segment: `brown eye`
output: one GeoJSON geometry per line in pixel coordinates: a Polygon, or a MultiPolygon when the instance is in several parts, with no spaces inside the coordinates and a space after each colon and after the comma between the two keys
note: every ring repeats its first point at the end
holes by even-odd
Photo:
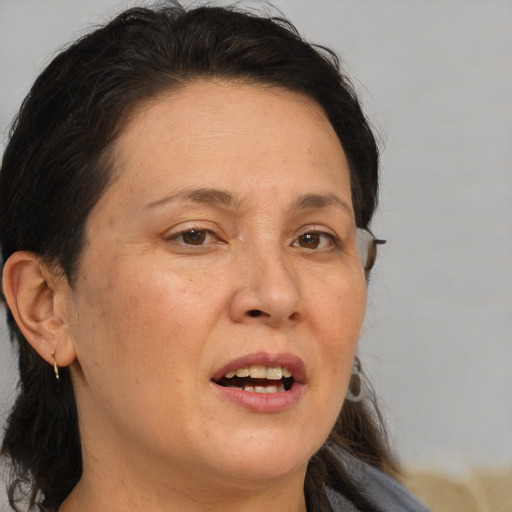
{"type": "Polygon", "coordinates": [[[336,247],[336,240],[335,236],[329,233],[320,231],[310,231],[304,233],[297,238],[292,244],[292,246],[299,247],[311,250],[324,250],[336,247]]]}
{"type": "Polygon", "coordinates": [[[211,248],[215,245],[220,244],[225,244],[226,242],[216,234],[216,232],[209,229],[197,227],[192,227],[172,234],[167,237],[167,241],[175,243],[175,247],[180,247],[184,249],[188,248],[190,250],[197,248],[198,250],[211,248]]]}
{"type": "Polygon", "coordinates": [[[207,230],[202,230],[192,229],[187,231],[180,234],[180,237],[185,244],[192,245],[201,245],[205,242],[207,235],[207,230]]]}
{"type": "Polygon", "coordinates": [[[306,233],[298,237],[298,243],[301,247],[311,249],[317,249],[320,244],[320,233],[306,233]]]}

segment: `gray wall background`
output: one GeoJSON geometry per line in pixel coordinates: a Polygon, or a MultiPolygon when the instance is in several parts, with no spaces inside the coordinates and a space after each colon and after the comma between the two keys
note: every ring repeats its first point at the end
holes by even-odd
{"type": "MultiPolygon", "coordinates": [[[[427,467],[455,474],[465,473],[470,467],[512,466],[512,28],[512,2],[508,0],[275,0],[273,4],[280,8],[309,39],[337,50],[363,99],[366,110],[383,141],[382,201],[373,230],[389,242],[381,251],[371,286],[367,319],[359,350],[385,406],[395,443],[406,465],[427,467]]],[[[0,133],[4,144],[7,126],[40,69],[61,45],[134,2],[103,0],[0,0],[0,133]]],[[[15,364],[3,325],[0,329],[0,423],[13,399],[15,364]]],[[[245,2],[257,6],[262,2],[245,2]]]]}

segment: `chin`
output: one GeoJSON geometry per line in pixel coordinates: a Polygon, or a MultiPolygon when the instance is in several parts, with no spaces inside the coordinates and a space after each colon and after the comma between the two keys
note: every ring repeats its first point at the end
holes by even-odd
{"type": "Polygon", "coordinates": [[[282,458],[276,461],[274,457],[268,458],[268,454],[259,454],[258,458],[246,459],[245,458],[235,462],[231,461],[225,466],[219,469],[219,474],[222,473],[229,479],[233,481],[237,486],[250,487],[259,487],[263,485],[267,486],[271,482],[282,481],[291,478],[295,475],[301,475],[302,479],[310,459],[302,457],[294,459],[288,458],[282,458]]]}
{"type": "Polygon", "coordinates": [[[310,459],[323,443],[320,439],[313,445],[310,438],[306,444],[303,437],[296,435],[292,437],[289,433],[285,431],[278,434],[270,430],[264,431],[254,429],[245,436],[240,435],[238,439],[234,435],[226,438],[230,440],[228,449],[224,445],[216,454],[211,450],[209,456],[211,467],[215,467],[214,471],[228,475],[237,482],[245,481],[255,483],[272,481],[284,479],[299,473],[304,474],[310,459]]]}

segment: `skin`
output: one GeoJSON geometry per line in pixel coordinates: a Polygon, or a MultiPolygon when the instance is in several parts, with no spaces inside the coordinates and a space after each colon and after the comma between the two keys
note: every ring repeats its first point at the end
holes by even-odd
{"type": "Polygon", "coordinates": [[[365,277],[357,250],[347,162],[342,147],[322,109],[312,99],[280,88],[218,81],[198,81],[137,106],[114,148],[116,179],[90,214],[78,278],[72,289],[61,281],[54,286],[53,307],[58,308],[61,330],[54,355],[60,365],[70,362],[79,412],[84,465],[83,478],[62,506],[60,511],[139,510],[221,511],[306,510],[302,489],[308,461],[325,441],[340,411],[347,388],[366,303],[365,277]],[[280,412],[257,413],[227,400],[213,388],[212,375],[230,361],[246,354],[261,353],[291,353],[305,362],[306,382],[298,402],[280,412]],[[191,245],[190,229],[199,230],[203,245],[191,245]],[[325,199],[305,200],[312,193],[325,199]],[[189,191],[208,188],[208,194],[189,191]]]}

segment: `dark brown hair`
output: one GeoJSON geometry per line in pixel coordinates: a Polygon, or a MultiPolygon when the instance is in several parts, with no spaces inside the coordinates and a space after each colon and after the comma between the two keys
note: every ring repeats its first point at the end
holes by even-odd
{"type": "MultiPolygon", "coordinates": [[[[28,250],[61,267],[71,286],[79,270],[87,217],[112,180],[113,159],[109,151],[130,112],[139,102],[198,78],[219,77],[224,79],[281,86],[310,96],[323,107],[342,144],[349,163],[352,197],[358,227],[368,227],[377,204],[378,182],[378,152],[375,139],[348,79],[342,74],[337,57],[330,50],[307,43],[286,19],[255,16],[232,8],[203,7],[187,10],[173,2],[164,7],[130,9],[62,51],[36,80],[12,126],[0,173],[0,241],[4,263],[14,251],[28,250]]],[[[55,511],[82,476],[81,449],[76,405],[69,371],[62,369],[60,382],[54,380],[51,370],[26,341],[8,311],[8,325],[19,352],[19,394],[8,421],[1,453],[10,458],[13,474],[9,491],[10,504],[16,510],[18,497],[28,499],[30,508],[38,506],[55,511]]],[[[362,511],[371,509],[369,503],[333,450],[338,448],[389,473],[396,468],[388,449],[373,393],[364,402],[346,402],[331,436],[309,464],[304,488],[309,511],[330,510],[325,489],[326,484],[346,496],[362,511]]]]}

